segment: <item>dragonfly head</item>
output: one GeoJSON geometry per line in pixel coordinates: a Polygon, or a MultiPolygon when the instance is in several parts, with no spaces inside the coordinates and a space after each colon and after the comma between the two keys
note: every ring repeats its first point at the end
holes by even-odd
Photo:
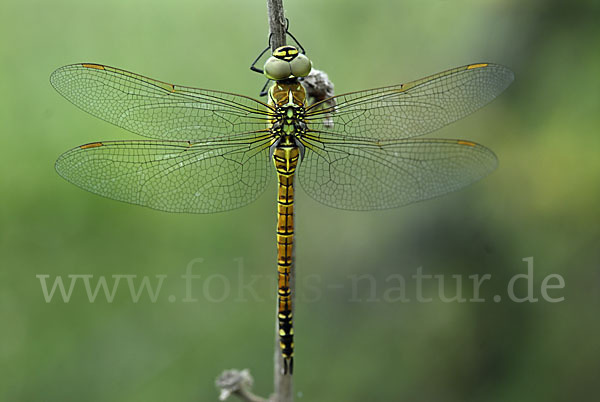
{"type": "Polygon", "coordinates": [[[310,72],[312,67],[312,63],[305,54],[299,52],[296,47],[287,45],[280,47],[274,50],[271,57],[268,58],[264,66],[264,74],[270,79],[276,81],[292,78],[306,77],[310,72]]]}

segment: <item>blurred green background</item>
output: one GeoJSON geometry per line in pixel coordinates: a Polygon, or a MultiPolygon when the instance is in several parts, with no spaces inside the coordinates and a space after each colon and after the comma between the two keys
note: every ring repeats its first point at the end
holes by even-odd
{"type": "MultiPolygon", "coordinates": [[[[481,111],[433,134],[438,137],[471,139],[495,150],[501,165],[490,177],[457,193],[395,210],[359,213],[323,207],[300,191],[297,203],[297,277],[295,389],[298,401],[564,401],[597,399],[600,368],[599,276],[600,124],[600,7],[598,1],[349,1],[285,1],[292,32],[300,39],[317,68],[327,71],[338,93],[404,82],[471,62],[494,61],[513,68],[517,79],[502,96],[481,111]],[[469,297],[468,275],[493,275],[480,290],[485,303],[445,303],[437,295],[437,281],[429,281],[424,292],[435,300],[418,304],[411,276],[420,266],[425,274],[446,276],[449,297],[457,292],[451,275],[462,275],[464,297],[469,297]],[[538,303],[514,303],[506,297],[507,282],[528,267],[521,259],[534,256],[534,288],[538,303]],[[540,284],[548,274],[561,274],[566,286],[549,294],[566,300],[553,304],[540,299],[540,284]],[[384,297],[393,274],[405,276],[408,302],[391,302],[384,297]],[[366,274],[375,280],[375,296],[366,280],[353,289],[353,278],[366,274]]],[[[77,62],[103,63],[178,84],[256,95],[265,80],[248,70],[249,63],[265,45],[267,33],[266,1],[19,1],[11,0],[0,3],[0,190],[2,197],[0,217],[0,401],[216,401],[214,379],[224,368],[249,368],[256,379],[254,390],[265,397],[271,392],[275,297],[275,182],[257,202],[236,211],[211,215],[168,214],[105,199],[74,187],[56,175],[52,164],[65,149],[96,140],[132,139],[137,136],[81,112],[52,89],[47,78],[56,67],[77,62]],[[144,295],[134,304],[123,282],[111,304],[101,295],[91,304],[80,281],[67,304],[57,296],[47,304],[37,275],[62,276],[68,285],[68,275],[112,276],[125,275],[167,275],[156,303],[144,295]],[[183,275],[189,263],[201,278],[193,282],[195,303],[184,303],[183,275]],[[240,286],[249,283],[256,295],[240,286]]]]}

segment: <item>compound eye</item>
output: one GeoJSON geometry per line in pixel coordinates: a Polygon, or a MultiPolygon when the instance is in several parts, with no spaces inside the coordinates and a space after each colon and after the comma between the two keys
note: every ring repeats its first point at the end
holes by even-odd
{"type": "Polygon", "coordinates": [[[306,55],[300,53],[290,62],[291,66],[291,70],[292,74],[296,77],[303,77],[307,76],[310,72],[312,68],[312,64],[306,55]]]}
{"type": "Polygon", "coordinates": [[[271,56],[266,60],[264,67],[264,73],[268,79],[275,80],[275,81],[282,80],[288,78],[291,74],[291,69],[290,64],[286,61],[271,56]]]}

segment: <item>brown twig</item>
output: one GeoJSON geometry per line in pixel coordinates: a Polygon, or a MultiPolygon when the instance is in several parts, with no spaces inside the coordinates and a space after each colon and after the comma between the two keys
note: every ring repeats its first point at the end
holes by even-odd
{"type": "MultiPolygon", "coordinates": [[[[221,391],[220,399],[225,400],[231,395],[235,395],[245,401],[250,402],[267,402],[266,400],[251,393],[250,391],[253,381],[248,370],[227,370],[216,381],[217,386],[221,391]]],[[[277,318],[278,304],[276,304],[274,370],[274,392],[270,397],[268,402],[293,402],[293,375],[283,374],[283,360],[279,343],[279,322],[277,318]]],[[[310,103],[318,103],[323,100],[322,107],[335,107],[335,100],[333,96],[333,85],[325,72],[314,69],[309,76],[305,77],[302,83],[306,90],[310,103]]],[[[269,36],[271,51],[278,47],[286,45],[287,22],[285,18],[282,0],[267,0],[269,27],[269,36]]],[[[292,296],[292,311],[294,310],[295,282],[295,248],[294,246],[289,285],[292,296]]],[[[324,122],[325,126],[330,127],[334,125],[331,117],[325,117],[324,122]]]]}
{"type": "Polygon", "coordinates": [[[253,394],[250,390],[253,384],[253,379],[248,370],[246,369],[241,371],[235,370],[226,370],[219,376],[215,382],[216,386],[221,390],[219,398],[222,401],[227,399],[232,394],[237,396],[241,399],[248,402],[268,402],[264,399],[253,394]]]}
{"type": "MultiPolygon", "coordinates": [[[[253,382],[253,380],[248,370],[227,370],[222,373],[220,377],[216,379],[216,385],[221,391],[220,396],[220,400],[225,400],[231,395],[235,395],[245,401],[250,402],[266,402],[268,401],[249,392],[253,382]]],[[[282,364],[282,358],[279,343],[279,332],[277,314],[276,314],[275,324],[276,328],[275,335],[275,347],[274,392],[269,399],[269,402],[293,402],[292,387],[292,375],[283,375],[282,364]]],[[[267,0],[268,15],[269,23],[269,36],[271,49],[273,50],[286,44],[286,33],[287,23],[284,14],[284,10],[282,0],[267,0]]],[[[295,288],[295,277],[293,267],[292,267],[289,286],[293,297],[295,288]]]]}
{"type": "Polygon", "coordinates": [[[286,31],[287,23],[285,18],[282,0],[267,0],[267,4],[269,20],[270,44],[272,50],[274,50],[278,47],[286,45],[286,31]]]}
{"type": "MultiPolygon", "coordinates": [[[[279,326],[278,319],[276,318],[275,323],[275,342],[274,365],[274,394],[270,397],[273,402],[293,402],[293,377],[287,374],[283,374],[283,361],[279,344],[279,326]]],[[[282,0],[267,0],[267,4],[269,19],[270,44],[272,51],[281,46],[286,45],[286,36],[287,22],[285,18],[283,4],[282,0]]],[[[292,296],[292,315],[294,307],[293,299],[295,294],[295,257],[293,254],[292,259],[292,265],[290,271],[290,281],[289,285],[292,296]]],[[[276,314],[277,318],[278,305],[276,303],[276,314]]]]}

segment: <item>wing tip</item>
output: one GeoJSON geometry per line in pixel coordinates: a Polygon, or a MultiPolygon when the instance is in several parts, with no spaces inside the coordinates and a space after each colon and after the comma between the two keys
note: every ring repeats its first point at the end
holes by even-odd
{"type": "Polygon", "coordinates": [[[58,90],[57,85],[57,77],[66,71],[71,69],[78,68],[82,68],[100,70],[106,70],[107,66],[95,63],[73,63],[75,64],[70,64],[62,66],[54,70],[50,75],[50,81],[53,86],[58,90]]]}
{"type": "Polygon", "coordinates": [[[509,86],[513,82],[515,78],[515,73],[508,67],[502,64],[485,62],[486,63],[476,63],[467,65],[466,68],[468,70],[480,68],[486,68],[484,67],[492,68],[498,71],[500,75],[502,75],[506,84],[505,88],[509,86]]]}

